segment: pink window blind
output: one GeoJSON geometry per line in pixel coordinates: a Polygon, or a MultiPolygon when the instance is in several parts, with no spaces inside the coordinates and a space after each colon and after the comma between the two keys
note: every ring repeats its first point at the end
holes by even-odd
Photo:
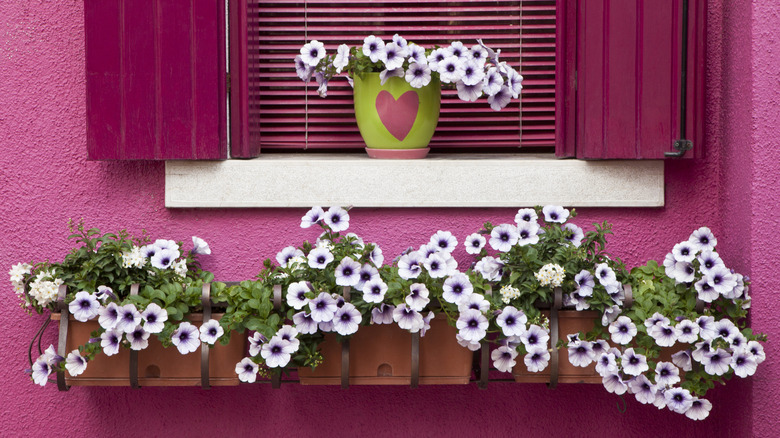
{"type": "Polygon", "coordinates": [[[454,89],[443,89],[441,117],[431,147],[436,149],[481,148],[554,147],[556,138],[555,123],[556,2],[549,0],[473,0],[456,2],[436,0],[423,1],[391,0],[372,2],[365,0],[249,0],[246,6],[247,66],[247,117],[250,148],[261,147],[264,151],[283,149],[347,149],[364,147],[355,122],[351,90],[343,75],[330,81],[327,99],[319,98],[313,81],[308,87],[296,77],[293,59],[303,44],[314,39],[324,42],[328,53],[334,53],[339,44],[362,45],[363,37],[373,34],[388,40],[396,33],[427,48],[459,40],[470,47],[479,37],[491,48],[502,49],[501,59],[520,71],[524,78],[522,103],[515,101],[501,112],[492,111],[484,98],[472,103],[460,102],[454,89]]]}

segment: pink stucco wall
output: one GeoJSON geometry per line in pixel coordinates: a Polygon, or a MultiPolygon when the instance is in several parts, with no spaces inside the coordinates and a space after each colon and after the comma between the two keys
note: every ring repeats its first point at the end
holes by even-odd
{"type": "MultiPolygon", "coordinates": [[[[708,25],[706,159],[666,163],[666,207],[661,209],[585,209],[576,222],[583,225],[606,218],[614,223],[613,251],[632,266],[651,258],[658,259],[699,225],[708,225],[715,230],[725,262],[753,278],[753,326],[772,336],[766,348],[768,359],[750,381],[733,381],[711,392],[712,412],[707,422],[699,423],[628,400],[628,412],[618,413],[616,398],[597,385],[563,385],[551,392],[542,385],[492,384],[484,392],[471,385],[460,387],[385,388],[355,387],[345,391],[338,388],[289,385],[280,390],[258,385],[210,389],[147,388],[139,391],[121,388],[75,388],[66,394],[33,385],[25,373],[27,344],[41,320],[24,316],[9,285],[0,287],[0,326],[4,341],[0,350],[1,436],[86,435],[155,435],[230,436],[256,434],[265,436],[350,435],[552,436],[564,434],[614,436],[776,436],[779,424],[780,322],[774,277],[780,257],[777,235],[779,158],[777,137],[780,55],[777,2],[733,2],[714,0],[709,4],[708,25]]],[[[60,259],[69,248],[65,240],[67,219],[83,217],[89,225],[106,230],[147,228],[153,236],[187,240],[194,233],[209,241],[215,254],[203,261],[222,281],[252,277],[263,259],[286,245],[312,238],[315,232],[297,228],[302,210],[280,209],[222,210],[165,210],[162,163],[87,163],[85,141],[83,1],[5,0],[0,5],[0,271],[19,261],[60,259]]],[[[508,209],[353,209],[352,231],[380,244],[389,257],[411,244],[420,244],[441,227],[462,237],[477,229],[484,220],[510,221],[515,211],[508,209]]]]}

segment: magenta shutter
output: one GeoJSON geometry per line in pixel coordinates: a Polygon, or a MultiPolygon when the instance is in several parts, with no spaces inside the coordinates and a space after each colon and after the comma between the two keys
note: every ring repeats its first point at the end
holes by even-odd
{"type": "Polygon", "coordinates": [[[296,77],[293,60],[302,45],[314,39],[324,42],[329,53],[334,53],[339,44],[361,45],[364,37],[372,33],[388,41],[395,32],[425,47],[460,40],[469,47],[482,37],[488,46],[502,49],[501,59],[521,71],[524,77],[523,103],[514,102],[501,112],[492,111],[484,98],[472,104],[460,101],[455,89],[444,89],[440,122],[431,144],[433,149],[544,147],[551,151],[555,144],[555,121],[556,2],[552,0],[472,0],[467,2],[396,0],[377,2],[365,0],[232,0],[232,29],[236,43],[231,51],[231,118],[241,123],[232,127],[232,150],[240,149],[250,156],[257,152],[258,147],[264,150],[298,149],[337,150],[364,148],[355,123],[351,89],[343,75],[330,81],[327,99],[319,98],[314,83],[307,86],[296,77]]]}
{"type": "Polygon", "coordinates": [[[89,159],[105,160],[122,159],[227,159],[226,128],[225,23],[224,3],[218,0],[160,0],[146,1],[114,0],[85,0],[87,115],[87,146],[89,159]]]}
{"type": "Polygon", "coordinates": [[[568,13],[569,26],[576,26],[575,34],[567,31],[565,49],[575,56],[576,76],[570,69],[560,76],[559,86],[567,92],[564,111],[570,111],[572,104],[576,105],[574,117],[562,117],[566,121],[575,123],[574,130],[569,129],[557,148],[558,155],[589,159],[658,159],[675,150],[673,144],[678,140],[691,140],[694,149],[684,155],[690,157],[701,155],[703,111],[703,85],[705,0],[634,1],[614,0],[568,0],[566,8],[576,8],[576,14],[568,13]],[[687,6],[687,67],[683,76],[683,6],[687,6]],[[568,138],[573,132],[575,139],[568,138]],[[685,94],[683,111],[683,89],[685,94]]]}

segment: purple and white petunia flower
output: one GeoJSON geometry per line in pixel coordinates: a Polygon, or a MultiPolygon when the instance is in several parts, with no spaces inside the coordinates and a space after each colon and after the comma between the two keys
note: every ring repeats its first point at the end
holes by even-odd
{"type": "Polygon", "coordinates": [[[304,257],[304,253],[300,250],[292,246],[284,247],[276,256],[276,260],[282,268],[288,267],[290,261],[296,257],[304,257]]]}
{"type": "Polygon", "coordinates": [[[373,308],[371,312],[371,324],[391,324],[393,321],[393,314],[395,309],[393,306],[383,303],[380,306],[373,308]]]}
{"type": "Polygon", "coordinates": [[[312,319],[309,313],[306,313],[304,310],[293,315],[293,322],[296,329],[299,333],[304,334],[315,334],[317,330],[318,326],[317,322],[312,319]]]}
{"type": "Polygon", "coordinates": [[[695,279],[695,270],[692,263],[679,261],[673,265],[672,270],[672,278],[678,283],[692,283],[695,279]]]}
{"type": "Polygon", "coordinates": [[[672,355],[672,362],[678,367],[687,372],[692,370],[692,359],[690,350],[682,350],[672,355]]]}
{"type": "Polygon", "coordinates": [[[676,327],[669,324],[660,323],[651,327],[647,330],[648,334],[653,338],[658,346],[665,347],[670,347],[674,345],[680,334],[679,330],[676,327]]]}
{"type": "Polygon", "coordinates": [[[302,55],[297,55],[294,60],[295,64],[296,73],[299,78],[305,82],[309,82],[312,76],[315,71],[315,67],[310,66],[310,65],[303,61],[302,55]]]}
{"type": "Polygon", "coordinates": [[[474,85],[468,85],[461,81],[457,81],[456,84],[457,91],[459,99],[466,102],[474,102],[478,100],[482,95],[483,82],[480,82],[474,85]]]}
{"type": "Polygon", "coordinates": [[[76,292],[74,299],[69,303],[69,310],[76,320],[81,322],[85,322],[93,318],[98,315],[100,308],[100,304],[95,296],[85,291],[76,292]]]}
{"type": "MultiPolygon", "coordinates": [[[[260,354],[261,348],[263,344],[268,340],[262,333],[258,332],[254,332],[252,336],[248,337],[249,347],[249,354],[254,357],[260,354]]],[[[315,328],[316,330],[316,323],[315,328]]]]}
{"type": "Polygon", "coordinates": [[[712,288],[717,292],[722,295],[728,294],[733,290],[737,283],[735,275],[731,273],[729,269],[722,265],[712,268],[704,277],[712,288]]]}
{"type": "Polygon", "coordinates": [[[702,339],[706,340],[710,340],[714,339],[717,335],[715,320],[713,316],[708,316],[702,315],[696,319],[696,323],[699,327],[699,335],[702,339]]]}
{"type": "Polygon", "coordinates": [[[113,292],[112,288],[102,285],[97,287],[97,291],[94,295],[103,303],[110,298],[118,301],[118,298],[113,292]]]}
{"type": "Polygon", "coordinates": [[[130,303],[118,308],[118,318],[114,329],[127,333],[131,332],[141,323],[141,315],[133,304],[130,303]]]}
{"type": "Polygon", "coordinates": [[[610,345],[604,339],[599,339],[591,342],[591,347],[592,353],[591,357],[594,361],[602,354],[606,352],[610,349],[610,345]]]}
{"type": "Polygon", "coordinates": [[[469,309],[467,311],[461,312],[456,324],[457,327],[462,338],[466,340],[466,341],[475,342],[482,340],[486,335],[486,331],[488,326],[488,320],[479,310],[469,309]]]}
{"type": "Polygon", "coordinates": [[[634,352],[634,348],[629,348],[624,351],[621,363],[623,371],[628,374],[636,376],[650,369],[645,356],[634,352]]]}
{"type": "Polygon", "coordinates": [[[380,268],[384,262],[384,258],[383,253],[380,247],[376,243],[372,243],[373,247],[372,251],[369,255],[369,260],[373,263],[375,267],[380,268]]]}
{"type": "Polygon", "coordinates": [[[212,319],[201,325],[199,329],[200,333],[200,340],[210,345],[214,345],[219,338],[224,335],[224,330],[219,323],[219,320],[212,319]]]}
{"type": "Polygon", "coordinates": [[[118,353],[122,337],[123,332],[115,329],[109,329],[104,332],[100,335],[101,341],[101,346],[105,355],[110,356],[118,353]]]}
{"type": "Polygon", "coordinates": [[[719,348],[716,350],[704,354],[701,361],[705,368],[705,372],[712,375],[720,376],[728,372],[731,361],[731,355],[725,350],[719,348]]]}
{"type": "Polygon", "coordinates": [[[335,299],[329,294],[325,292],[321,292],[317,297],[309,301],[308,306],[309,306],[311,318],[318,323],[331,321],[338,307],[335,299]]]}
{"type": "Polygon", "coordinates": [[[433,50],[429,56],[427,57],[427,61],[430,68],[433,71],[439,72],[440,65],[448,55],[445,48],[439,48],[433,50]]]}
{"type": "Polygon", "coordinates": [[[301,228],[308,228],[315,224],[319,222],[324,218],[325,214],[323,209],[319,206],[315,206],[310,209],[301,219],[301,228]]]}
{"type": "Polygon", "coordinates": [[[437,250],[449,253],[453,252],[457,246],[457,239],[453,236],[451,232],[439,230],[435,234],[431,236],[430,240],[430,244],[437,248],[437,250]]]}
{"type": "Polygon", "coordinates": [[[192,236],[193,246],[192,253],[196,254],[205,255],[211,255],[211,250],[207,242],[201,238],[196,236],[192,236]]]}
{"type": "Polygon", "coordinates": [[[399,48],[403,57],[409,56],[409,45],[406,39],[396,33],[392,38],[392,42],[396,44],[399,48]]]}
{"type": "Polygon", "coordinates": [[[593,288],[595,287],[595,282],[594,278],[591,273],[586,270],[581,270],[574,278],[575,283],[577,286],[577,291],[579,295],[584,296],[591,296],[593,292],[593,288]]]}
{"type": "Polygon", "coordinates": [[[696,250],[697,248],[688,241],[684,241],[675,245],[672,251],[673,256],[677,262],[686,262],[691,263],[696,257],[696,250]]]}
{"type": "Polygon", "coordinates": [[[566,223],[562,228],[570,231],[571,235],[565,238],[576,247],[579,247],[581,244],[581,242],[584,238],[584,233],[582,229],[578,226],[571,223],[566,223]]]}
{"type": "Polygon", "coordinates": [[[629,344],[637,333],[637,328],[628,316],[621,316],[609,326],[609,331],[611,334],[612,341],[623,346],[629,344]]]}
{"type": "Polygon", "coordinates": [[[542,210],[546,222],[555,223],[565,223],[569,216],[569,211],[561,206],[553,205],[546,205],[542,210]]]}
{"type": "Polygon", "coordinates": [[[333,324],[333,330],[343,336],[347,336],[356,333],[362,318],[360,313],[352,303],[346,303],[336,311],[332,320],[333,324]]]}
{"type": "Polygon", "coordinates": [[[497,325],[502,329],[502,333],[507,337],[514,336],[521,336],[526,330],[527,317],[522,310],[519,310],[512,306],[507,306],[501,311],[496,320],[497,325]]]}
{"type": "Polygon", "coordinates": [[[657,363],[655,370],[655,378],[656,384],[662,387],[667,386],[671,386],[679,382],[680,382],[679,369],[669,362],[662,362],[657,363]]]}
{"type": "Polygon", "coordinates": [[[329,226],[332,231],[339,232],[347,230],[349,226],[349,221],[350,217],[347,211],[343,208],[334,206],[329,208],[325,213],[323,221],[329,226]]]}
{"type": "MultiPolygon", "coordinates": [[[[179,246],[174,240],[160,239],[156,239],[154,245],[160,250],[169,249],[177,252],[177,254],[179,250],[179,246]]],[[[175,256],[178,257],[179,255],[175,256]]]]}
{"type": "Polygon", "coordinates": [[[415,283],[410,286],[410,293],[405,297],[405,302],[409,308],[420,312],[430,303],[429,295],[429,291],[425,285],[421,283],[415,283]]]}
{"type": "Polygon", "coordinates": [[[175,260],[175,259],[179,257],[179,251],[171,249],[162,249],[156,251],[154,255],[150,261],[152,266],[158,269],[169,269],[175,260]]]}
{"type": "Polygon", "coordinates": [[[518,243],[519,234],[516,226],[508,224],[502,224],[493,228],[491,232],[491,237],[489,241],[490,246],[497,251],[506,252],[510,250],[512,246],[518,243]]]}
{"type": "Polygon", "coordinates": [[[696,361],[702,363],[705,359],[705,355],[710,353],[712,346],[710,341],[702,341],[695,344],[695,349],[691,353],[691,357],[696,361]]]}
{"type": "Polygon", "coordinates": [[[485,237],[478,233],[474,233],[469,235],[464,242],[466,248],[466,252],[470,254],[479,254],[484,247],[486,243],[485,237]]]}
{"type": "Polygon", "coordinates": [[[265,361],[266,365],[271,368],[282,367],[286,366],[289,362],[291,358],[291,354],[295,352],[295,349],[292,343],[277,336],[274,336],[266,343],[261,346],[261,356],[265,361]]]}
{"type": "Polygon", "coordinates": [[[196,351],[201,345],[198,328],[188,322],[182,322],[174,332],[173,332],[171,340],[172,342],[177,348],[182,355],[196,351]]]}
{"type": "Polygon", "coordinates": [[[720,337],[730,343],[734,340],[734,338],[740,334],[739,330],[736,326],[731,320],[726,318],[719,320],[715,323],[714,328],[716,335],[716,337],[720,337]]]}
{"type": "Polygon", "coordinates": [[[675,264],[677,263],[672,252],[666,254],[665,259],[664,257],[663,265],[665,269],[665,275],[670,278],[674,279],[676,274],[675,271],[675,264]]]}
{"type": "Polygon", "coordinates": [[[140,326],[136,326],[134,330],[126,334],[126,338],[129,343],[132,350],[142,350],[148,347],[148,340],[151,334],[145,330],[140,326]]]}
{"type": "Polygon", "coordinates": [[[400,69],[403,65],[406,55],[406,50],[401,48],[394,42],[390,42],[385,45],[384,50],[384,54],[379,54],[380,58],[384,63],[387,70],[391,70],[400,69]]]}
{"type": "Polygon", "coordinates": [[[538,347],[527,348],[527,353],[524,358],[524,362],[529,372],[540,372],[547,368],[550,358],[550,354],[546,347],[536,346],[538,347]]]}
{"type": "Polygon", "coordinates": [[[664,396],[668,408],[674,412],[681,414],[683,414],[692,407],[693,398],[688,390],[681,388],[672,388],[664,391],[664,396]]]}
{"type": "Polygon", "coordinates": [[[258,371],[260,367],[249,358],[244,358],[235,366],[235,371],[238,377],[241,382],[250,383],[254,383],[256,380],[258,371]]]}
{"type": "Polygon", "coordinates": [[[749,341],[745,348],[753,355],[756,360],[756,364],[760,364],[765,360],[766,356],[763,347],[759,342],[755,341],[749,341]]]}
{"type": "Polygon", "coordinates": [[[511,100],[512,96],[508,86],[502,85],[498,92],[493,95],[488,96],[487,100],[491,108],[495,111],[500,111],[508,105],[511,100]]]}
{"type": "Polygon", "coordinates": [[[628,389],[628,385],[626,384],[618,373],[613,372],[603,376],[602,381],[603,385],[608,392],[613,393],[617,395],[621,395],[625,393],[628,389]]]}
{"type": "Polygon", "coordinates": [[[381,279],[378,270],[370,264],[366,263],[360,269],[359,274],[359,282],[355,285],[355,289],[362,290],[366,283],[379,279],[381,279]]]}
{"type": "Polygon", "coordinates": [[[483,91],[486,95],[490,96],[494,96],[502,90],[504,84],[504,80],[502,76],[499,72],[495,67],[488,68],[488,70],[483,80],[483,91]]]}
{"type": "Polygon", "coordinates": [[[615,321],[620,314],[622,309],[617,305],[613,305],[613,306],[606,308],[602,317],[602,325],[605,326],[615,321]]]}
{"type": "Polygon", "coordinates": [[[341,44],[338,48],[335,56],[333,60],[333,65],[336,69],[337,74],[341,73],[344,67],[348,65],[349,61],[350,47],[346,44],[341,44]]]}
{"type": "Polygon", "coordinates": [[[656,312],[649,318],[645,320],[644,325],[648,329],[657,324],[662,324],[669,325],[671,320],[658,312],[656,312]]]}
{"type": "Polygon", "coordinates": [[[568,357],[571,364],[577,367],[586,367],[592,363],[593,361],[592,353],[593,354],[591,343],[587,341],[577,340],[573,342],[569,342],[568,347],[568,357]]]}
{"type": "Polygon", "coordinates": [[[444,60],[438,63],[438,70],[440,77],[441,83],[455,83],[462,79],[464,71],[464,61],[455,56],[447,56],[444,60]]]}
{"type": "Polygon", "coordinates": [[[422,314],[415,310],[409,307],[404,303],[397,306],[393,311],[393,319],[398,325],[402,329],[410,331],[412,334],[422,330],[424,326],[424,319],[422,314]]]}
{"type": "Polygon", "coordinates": [[[33,363],[32,368],[32,373],[31,375],[34,383],[44,387],[48,381],[48,377],[53,371],[53,365],[49,362],[45,356],[41,356],[33,363]]]}
{"type": "Polygon", "coordinates": [[[428,65],[428,61],[426,57],[424,48],[414,43],[410,43],[407,45],[408,57],[408,61],[410,65],[414,63],[421,65],[428,65]]]}
{"type": "Polygon", "coordinates": [[[485,76],[483,65],[477,61],[472,59],[465,60],[463,67],[463,71],[461,79],[461,82],[468,86],[475,86],[479,85],[481,89],[483,80],[485,76]]]}
{"type": "Polygon", "coordinates": [[[704,251],[708,250],[713,251],[717,244],[717,240],[714,235],[708,227],[702,227],[697,230],[693,232],[689,238],[689,242],[695,247],[697,251],[704,251]]]}
{"type": "Polygon", "coordinates": [[[420,331],[420,336],[423,337],[425,336],[427,332],[431,327],[431,322],[434,318],[436,314],[432,311],[430,311],[427,315],[423,317],[423,326],[421,330],[420,331]]]}
{"type": "Polygon", "coordinates": [[[463,338],[460,334],[456,334],[456,339],[459,344],[460,345],[465,348],[469,349],[471,351],[476,351],[480,349],[481,347],[481,343],[477,341],[469,341],[463,338]]]}
{"type": "Polygon", "coordinates": [[[507,66],[507,77],[506,84],[512,95],[512,98],[519,98],[523,87],[522,82],[524,77],[511,67],[507,66]]]}
{"type": "Polygon", "coordinates": [[[422,265],[425,259],[420,253],[414,251],[402,256],[401,257],[398,262],[398,273],[400,277],[406,280],[417,278],[422,271],[422,265]]]}
{"type": "Polygon", "coordinates": [[[519,353],[514,349],[510,348],[507,346],[501,346],[491,352],[491,358],[492,358],[494,367],[501,372],[511,372],[516,363],[515,359],[519,353]]]}
{"type": "Polygon", "coordinates": [[[539,233],[540,229],[536,221],[530,222],[521,221],[517,226],[518,239],[517,244],[520,246],[524,246],[530,244],[534,244],[538,243],[539,239],[539,233]]]}
{"type": "Polygon", "coordinates": [[[159,249],[156,245],[152,244],[148,244],[143,246],[140,248],[141,253],[145,258],[150,259],[159,251],[159,249]]]}
{"type": "Polygon", "coordinates": [[[379,61],[384,53],[384,49],[385,45],[384,41],[380,38],[373,35],[369,35],[364,39],[363,50],[363,54],[369,57],[371,61],[375,63],[379,61]]]}
{"type": "Polygon", "coordinates": [[[360,280],[360,276],[361,264],[355,261],[350,257],[344,257],[335,270],[335,276],[336,284],[342,286],[355,286],[360,280]]]}
{"type": "Polygon", "coordinates": [[[81,374],[86,370],[87,366],[87,360],[83,357],[81,355],[77,348],[69,353],[65,361],[65,367],[68,372],[71,376],[75,377],[81,374]]]}
{"type": "Polygon", "coordinates": [[[639,375],[631,380],[629,383],[629,392],[633,393],[638,402],[645,404],[653,404],[656,398],[657,389],[649,380],[645,375],[639,375]]]}
{"type": "Polygon", "coordinates": [[[486,63],[488,58],[488,52],[481,45],[477,44],[471,47],[470,52],[471,58],[479,62],[483,67],[486,63]]]}
{"type": "Polygon", "coordinates": [[[319,63],[326,55],[324,44],[316,40],[313,40],[309,43],[304,45],[300,50],[300,55],[302,60],[307,64],[312,67],[316,67],[319,63]]]}
{"type": "Polygon", "coordinates": [[[141,318],[144,320],[143,329],[150,333],[160,333],[164,328],[165,323],[168,319],[167,311],[155,303],[150,303],[141,314],[141,318]]]}
{"type": "Polygon", "coordinates": [[[312,290],[310,282],[305,281],[291,283],[288,287],[286,297],[287,304],[293,307],[294,309],[299,310],[308,304],[309,300],[305,295],[312,290]]]}
{"type": "Polygon", "coordinates": [[[334,260],[332,253],[324,246],[318,246],[311,250],[307,257],[308,261],[308,265],[312,268],[319,269],[324,269],[328,264],[334,260]]]}
{"type": "Polygon", "coordinates": [[[423,261],[423,265],[428,272],[431,278],[441,278],[447,275],[448,272],[447,261],[443,255],[448,253],[436,253],[429,256],[423,261]]]}
{"type": "Polygon", "coordinates": [[[599,283],[604,286],[613,284],[617,283],[616,275],[613,270],[609,267],[607,263],[601,263],[596,266],[595,273],[595,278],[598,279],[599,283]]]}
{"type": "Polygon", "coordinates": [[[757,369],[757,365],[756,357],[746,348],[739,348],[734,350],[731,359],[730,365],[736,375],[743,378],[753,375],[757,369]]]}
{"type": "Polygon", "coordinates": [[[725,266],[723,261],[717,253],[711,250],[704,250],[699,254],[697,258],[699,262],[700,266],[699,268],[701,273],[706,275],[714,268],[718,266],[725,266]]]}
{"type": "Polygon", "coordinates": [[[435,244],[429,241],[429,243],[421,245],[417,252],[424,258],[426,258],[433,254],[440,253],[439,247],[435,244]]]}
{"type": "Polygon", "coordinates": [[[318,323],[318,330],[321,332],[325,333],[332,332],[333,330],[333,324],[332,319],[331,321],[327,321],[318,323]]]}
{"type": "Polygon", "coordinates": [[[699,326],[694,322],[687,319],[682,319],[676,326],[676,328],[679,332],[677,339],[678,342],[687,343],[693,343],[697,341],[699,337],[699,326]]]}
{"type": "Polygon", "coordinates": [[[362,289],[364,301],[368,303],[380,303],[384,300],[386,292],[388,288],[387,284],[378,277],[365,283],[362,289]]]}
{"type": "Polygon", "coordinates": [[[493,282],[501,279],[503,275],[503,269],[504,263],[499,259],[490,256],[486,256],[479,261],[475,265],[474,269],[482,275],[485,280],[493,282]]]}
{"type": "Polygon", "coordinates": [[[744,278],[742,274],[735,273],[734,276],[736,281],[736,285],[732,290],[728,292],[723,294],[723,297],[730,300],[733,300],[741,298],[745,289],[744,278]]]}
{"type": "Polygon", "coordinates": [[[428,65],[414,62],[410,64],[405,73],[405,80],[414,88],[421,88],[427,85],[431,82],[431,70],[428,65]]]}
{"type": "Polygon", "coordinates": [[[448,56],[453,56],[460,59],[464,60],[468,59],[470,52],[463,44],[462,42],[458,41],[453,41],[449,47],[445,48],[445,50],[448,56]]]}
{"type": "Polygon", "coordinates": [[[687,409],[685,413],[686,417],[695,421],[703,420],[707,418],[712,407],[712,403],[705,399],[693,398],[691,402],[691,406],[687,409]]]}
{"type": "Polygon", "coordinates": [[[467,275],[461,273],[457,273],[452,275],[446,279],[443,285],[443,297],[445,301],[454,304],[458,304],[459,301],[473,293],[473,287],[467,275]]]}
{"type": "Polygon", "coordinates": [[[519,336],[527,351],[535,347],[542,347],[546,349],[549,339],[549,332],[538,325],[531,324],[524,333],[519,336]]]}
{"type": "Polygon", "coordinates": [[[709,303],[717,299],[720,295],[709,283],[705,274],[705,277],[693,284],[697,292],[697,298],[705,302],[709,303]]]}
{"type": "Polygon", "coordinates": [[[617,373],[618,367],[616,361],[616,357],[615,353],[611,352],[605,352],[597,357],[595,369],[598,374],[604,377],[610,374],[617,373]]]}
{"type": "Polygon", "coordinates": [[[484,297],[484,296],[478,293],[472,293],[462,297],[457,302],[459,312],[462,312],[468,309],[474,309],[486,314],[490,308],[490,304],[484,297]]]}
{"type": "Polygon", "coordinates": [[[538,217],[535,210],[531,208],[525,208],[523,209],[519,209],[515,217],[516,224],[520,225],[524,222],[527,222],[537,224],[538,217]]]}

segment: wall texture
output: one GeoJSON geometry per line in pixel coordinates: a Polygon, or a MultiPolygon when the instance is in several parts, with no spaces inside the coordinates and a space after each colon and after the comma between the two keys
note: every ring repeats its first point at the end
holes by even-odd
{"type": "MultiPolygon", "coordinates": [[[[0,287],[0,325],[5,341],[0,349],[0,377],[4,384],[0,416],[3,436],[49,435],[55,430],[68,435],[185,435],[200,436],[261,434],[265,436],[345,435],[508,436],[514,435],[691,436],[774,436],[778,426],[780,366],[778,299],[772,282],[780,256],[777,239],[779,153],[776,137],[780,59],[777,4],[755,0],[754,5],[712,0],[708,10],[707,113],[705,159],[666,163],[666,207],[661,209],[585,209],[576,220],[580,226],[607,219],[615,224],[610,248],[631,266],[662,256],[697,227],[708,224],[720,239],[719,249],[727,264],[753,277],[753,328],[769,333],[768,358],[753,378],[714,389],[709,397],[714,406],[709,419],[700,423],[629,400],[627,413],[618,413],[617,398],[596,385],[562,385],[552,392],[541,385],[493,384],[483,392],[474,386],[406,388],[313,388],[288,385],[276,391],[263,384],[211,389],[148,388],[137,391],[121,388],[75,388],[66,394],[33,385],[23,370],[28,366],[24,351],[43,318],[26,318],[9,286],[0,287]]],[[[224,281],[253,277],[263,258],[274,255],[279,248],[316,237],[316,231],[297,228],[303,211],[283,209],[229,210],[166,210],[163,205],[163,164],[86,162],[83,9],[82,0],[41,1],[0,1],[0,238],[0,269],[21,261],[59,259],[68,251],[66,220],[83,217],[88,225],[107,230],[126,228],[136,234],[144,227],[154,236],[187,241],[195,233],[210,242],[214,255],[203,258],[204,266],[224,281]]],[[[361,209],[352,211],[352,231],[379,244],[390,258],[409,245],[424,243],[436,229],[449,229],[462,239],[486,221],[509,222],[515,216],[512,209],[361,209]]],[[[53,342],[57,334],[51,328],[46,337],[53,342]]]]}

